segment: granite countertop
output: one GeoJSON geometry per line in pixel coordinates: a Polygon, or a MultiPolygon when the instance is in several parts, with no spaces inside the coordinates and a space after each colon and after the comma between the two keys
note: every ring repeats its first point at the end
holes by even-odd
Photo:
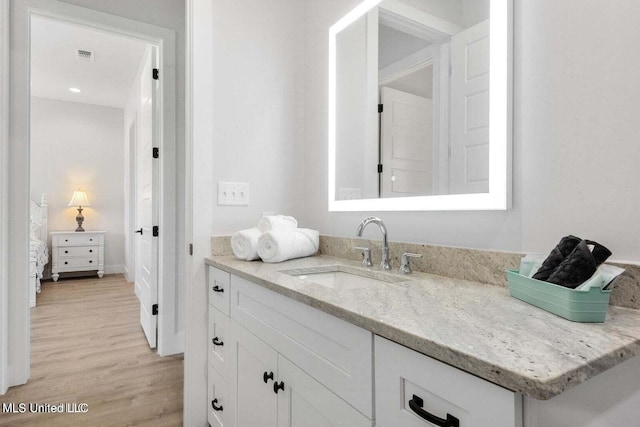
{"type": "Polygon", "coordinates": [[[549,399],[640,353],[640,311],[610,306],[605,323],[601,324],[574,323],[508,296],[508,288],[416,272],[409,276],[393,274],[398,283],[373,283],[365,288],[336,290],[296,278],[281,271],[341,264],[346,269],[359,269],[359,262],[319,255],[275,264],[242,261],[230,256],[216,256],[205,259],[206,263],[256,283],[262,286],[342,319],[424,354],[506,388],[536,399],[549,399]]]}

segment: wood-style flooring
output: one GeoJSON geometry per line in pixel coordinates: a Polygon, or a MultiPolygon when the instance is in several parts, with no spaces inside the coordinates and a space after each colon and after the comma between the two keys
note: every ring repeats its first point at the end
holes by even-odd
{"type": "Polygon", "coordinates": [[[37,306],[31,309],[31,377],[27,384],[10,388],[7,394],[0,396],[0,410],[3,403],[20,403],[59,404],[88,404],[88,413],[28,413],[8,413],[0,411],[0,426],[155,426],[182,426],[183,380],[183,356],[161,357],[149,348],[139,321],[139,303],[134,293],[133,285],[125,281],[122,275],[108,275],[101,279],[61,279],[57,282],[43,282],[41,294],[37,298],[37,306]]]}

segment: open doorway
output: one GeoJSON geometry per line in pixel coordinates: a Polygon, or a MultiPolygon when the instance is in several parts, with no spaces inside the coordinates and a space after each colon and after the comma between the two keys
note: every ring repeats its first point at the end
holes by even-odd
{"type": "MultiPolygon", "coordinates": [[[[10,83],[11,89],[10,110],[12,114],[8,150],[12,168],[8,171],[9,221],[12,225],[7,247],[15,255],[8,270],[8,306],[12,308],[8,314],[8,357],[11,367],[8,385],[24,384],[30,376],[29,258],[29,209],[30,189],[31,73],[31,21],[41,18],[66,22],[141,40],[157,48],[152,74],[158,90],[154,112],[159,118],[151,131],[153,148],[163,154],[156,162],[154,154],[155,174],[159,182],[157,199],[158,211],[152,217],[161,234],[157,237],[158,303],[162,308],[158,320],[158,353],[163,356],[183,352],[183,335],[178,308],[179,291],[176,286],[176,146],[176,77],[175,34],[172,30],[52,0],[26,0],[11,3],[11,65],[10,83]]],[[[122,123],[119,135],[128,139],[128,131],[122,123]]],[[[130,223],[125,233],[133,233],[134,229],[130,223]]],[[[87,131],[87,140],[92,137],[93,131],[87,131]]],[[[127,156],[128,150],[123,150],[123,155],[127,156]]]]}
{"type": "MultiPolygon", "coordinates": [[[[48,17],[33,16],[31,20],[31,45],[30,150],[31,240],[30,267],[31,294],[30,305],[35,306],[42,288],[40,281],[44,279],[44,287],[65,286],[78,291],[66,294],[71,298],[83,294],[82,286],[73,286],[81,281],[86,286],[98,286],[98,282],[86,282],[87,277],[102,279],[104,275],[123,284],[135,281],[135,293],[140,301],[140,322],[151,347],[156,348],[156,325],[151,306],[157,303],[157,241],[152,240],[150,222],[158,217],[157,201],[158,181],[150,158],[158,119],[153,103],[156,86],[153,81],[152,69],[156,68],[157,48],[147,41],[48,17]],[[133,234],[133,229],[139,226],[147,228],[147,236],[133,234]]],[[[33,343],[41,334],[32,334],[32,348],[39,348],[39,343],[33,343]]],[[[61,300],[47,296],[48,304],[61,300]]]]}

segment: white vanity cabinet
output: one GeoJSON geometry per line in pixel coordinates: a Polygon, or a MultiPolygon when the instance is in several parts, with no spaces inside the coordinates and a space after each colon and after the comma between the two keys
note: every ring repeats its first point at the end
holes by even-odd
{"type": "Polygon", "coordinates": [[[208,421],[212,426],[267,427],[326,425],[364,427],[373,425],[373,334],[342,320],[213,267],[209,267],[208,421]]]}
{"type": "Polygon", "coordinates": [[[374,341],[375,361],[375,381],[376,425],[382,427],[406,426],[411,427],[422,427],[436,425],[450,427],[481,426],[504,427],[515,427],[522,426],[521,395],[498,386],[457,369],[386,339],[376,336],[374,341]]]}

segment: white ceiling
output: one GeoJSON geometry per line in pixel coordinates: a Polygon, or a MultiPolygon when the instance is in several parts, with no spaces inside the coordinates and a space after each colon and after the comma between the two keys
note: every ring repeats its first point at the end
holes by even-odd
{"type": "Polygon", "coordinates": [[[109,33],[70,23],[35,16],[32,21],[31,60],[31,90],[32,96],[114,107],[124,108],[147,45],[145,41],[109,33]],[[77,59],[76,53],[78,49],[86,50],[94,52],[94,62],[88,62],[77,59]],[[73,87],[81,89],[81,93],[73,93],[68,90],[73,87]]]}

